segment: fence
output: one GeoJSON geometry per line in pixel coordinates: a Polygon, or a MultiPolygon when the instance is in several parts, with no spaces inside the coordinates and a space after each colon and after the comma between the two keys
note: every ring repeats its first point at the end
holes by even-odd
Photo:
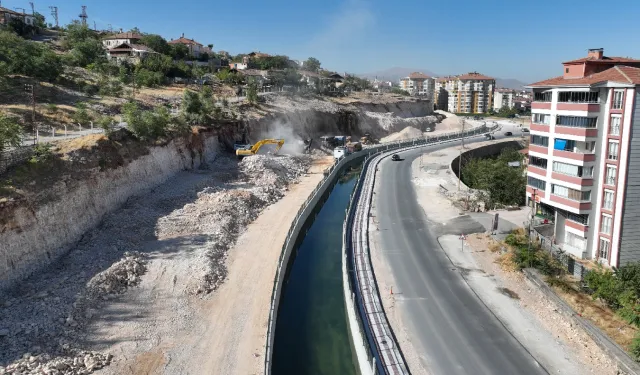
{"type": "Polygon", "coordinates": [[[566,271],[570,274],[582,281],[585,275],[588,271],[583,265],[579,263],[560,248],[558,246],[554,245],[551,239],[542,235],[534,227],[531,231],[531,239],[539,241],[541,248],[549,252],[552,257],[562,264],[566,271]]]}

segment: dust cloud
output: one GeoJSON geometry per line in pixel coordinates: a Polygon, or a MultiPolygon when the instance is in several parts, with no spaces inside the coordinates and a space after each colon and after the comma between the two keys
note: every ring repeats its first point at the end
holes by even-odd
{"type": "MultiPolygon", "coordinates": [[[[299,155],[303,154],[305,146],[303,138],[299,135],[295,133],[291,123],[280,120],[278,120],[269,125],[268,131],[261,132],[260,139],[272,138],[275,139],[284,139],[285,141],[284,145],[279,153],[293,155],[299,155]]],[[[270,147],[266,147],[267,152],[273,152],[274,146],[270,147]]],[[[266,152],[261,150],[261,154],[266,152]]]]}

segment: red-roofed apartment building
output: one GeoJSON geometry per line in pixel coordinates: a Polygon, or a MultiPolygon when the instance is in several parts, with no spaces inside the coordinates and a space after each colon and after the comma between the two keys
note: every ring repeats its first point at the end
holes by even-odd
{"type": "Polygon", "coordinates": [[[455,113],[484,113],[493,107],[493,99],[495,84],[495,79],[476,72],[454,76],[441,77],[437,79],[435,89],[438,108],[455,113]]]}
{"type": "Polygon", "coordinates": [[[409,74],[409,76],[400,79],[400,88],[408,92],[413,95],[425,96],[427,99],[432,100],[435,86],[435,80],[427,75],[421,72],[414,72],[409,74]]]}
{"type": "Polygon", "coordinates": [[[640,137],[633,136],[640,134],[640,97],[637,92],[640,82],[640,60],[603,56],[603,49],[590,49],[587,57],[563,63],[563,75],[529,85],[533,90],[531,136],[529,155],[527,197],[536,207],[536,212],[554,217],[555,241],[565,251],[579,258],[595,259],[613,267],[640,260],[640,233],[637,229],[640,223],[640,137]]]}

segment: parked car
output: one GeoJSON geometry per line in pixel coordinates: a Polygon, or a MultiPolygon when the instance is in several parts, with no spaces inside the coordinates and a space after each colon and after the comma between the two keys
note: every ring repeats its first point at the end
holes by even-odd
{"type": "Polygon", "coordinates": [[[393,154],[391,158],[393,162],[394,161],[399,161],[401,160],[398,154],[393,154]]]}
{"type": "Polygon", "coordinates": [[[506,136],[511,136],[514,134],[512,132],[508,131],[503,134],[506,136]]]}
{"type": "Polygon", "coordinates": [[[522,132],[524,133],[528,133],[531,131],[527,128],[522,128],[522,132]]]}

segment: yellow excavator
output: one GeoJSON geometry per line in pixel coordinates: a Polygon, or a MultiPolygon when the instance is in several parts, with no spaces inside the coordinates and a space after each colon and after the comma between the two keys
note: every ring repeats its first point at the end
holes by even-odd
{"type": "Polygon", "coordinates": [[[284,144],[285,140],[283,139],[264,139],[259,141],[250,147],[238,149],[236,150],[236,154],[239,159],[241,159],[246,156],[251,156],[257,154],[259,150],[263,145],[270,144],[275,144],[277,145],[274,153],[277,153],[281,149],[284,144]]]}

